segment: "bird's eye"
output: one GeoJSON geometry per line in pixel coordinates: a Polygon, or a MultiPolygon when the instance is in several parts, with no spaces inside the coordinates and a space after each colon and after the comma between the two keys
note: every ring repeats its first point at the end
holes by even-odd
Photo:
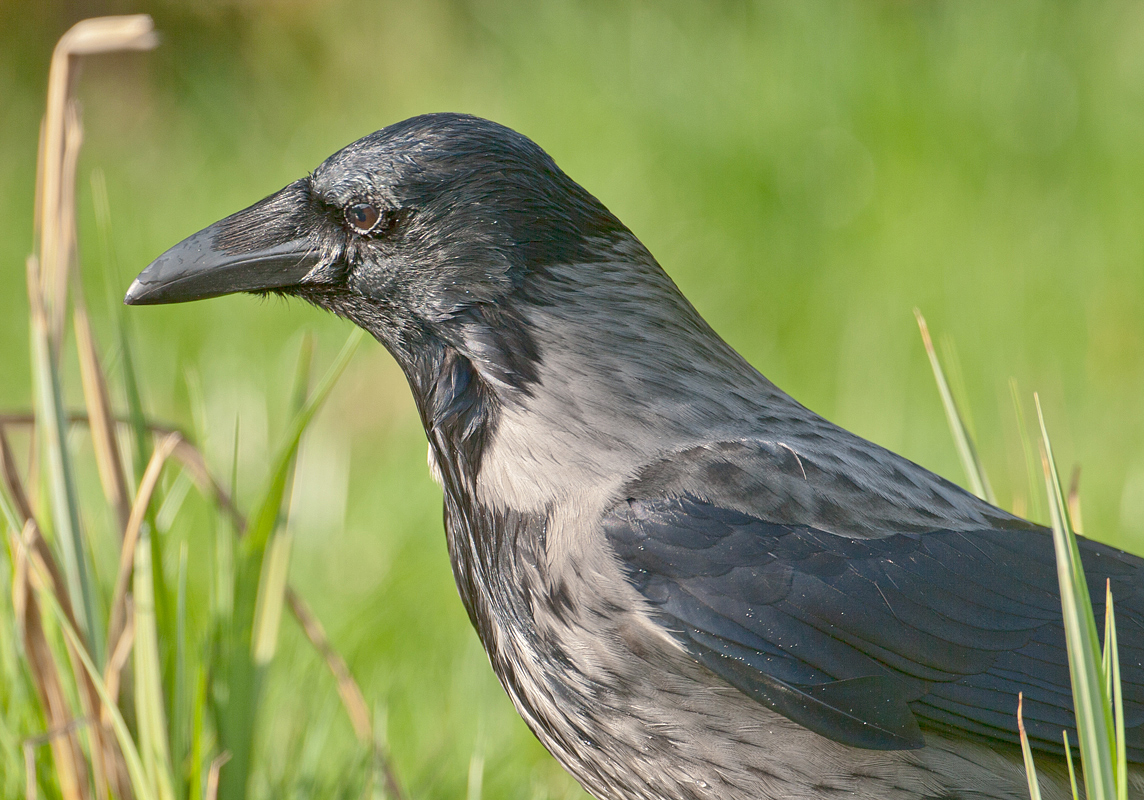
{"type": "Polygon", "coordinates": [[[377,225],[381,217],[379,210],[374,206],[368,203],[355,203],[345,208],[345,218],[348,224],[357,232],[363,234],[370,233],[377,225]]]}

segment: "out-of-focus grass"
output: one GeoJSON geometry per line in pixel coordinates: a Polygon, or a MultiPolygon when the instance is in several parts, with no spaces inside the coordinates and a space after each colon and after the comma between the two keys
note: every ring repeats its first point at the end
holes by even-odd
{"type": "MultiPolygon", "coordinates": [[[[164,46],[148,57],[124,56],[87,65],[82,94],[88,96],[79,201],[81,242],[97,242],[87,177],[96,166],[107,176],[118,274],[92,246],[81,251],[93,324],[102,342],[113,341],[106,303],[118,301],[134,273],[174,241],[300,177],[338,147],[386,124],[423,111],[460,110],[495,118],[533,137],[639,235],[714,326],[766,374],[815,410],[954,479],[962,475],[910,316],[914,307],[958,343],[979,452],[1003,506],[1032,502],[1007,379],[1042,390],[1061,467],[1084,464],[1085,528],[1131,550],[1144,546],[1144,10],[1132,2],[765,3],[423,2],[213,2],[205,4],[142,3],[164,35],[164,46]]],[[[292,580],[311,600],[384,720],[400,775],[414,797],[460,797],[479,741],[485,797],[561,797],[575,787],[532,740],[497,687],[455,595],[440,528],[439,494],[424,469],[424,440],[402,379],[380,348],[368,344],[313,429],[300,457],[292,580]]],[[[302,306],[240,297],[187,306],[129,311],[149,413],[200,429],[216,474],[229,475],[236,415],[241,415],[238,498],[250,502],[290,413],[290,398],[273,394],[289,384],[301,329],[313,330],[319,352],[331,354],[347,333],[343,324],[302,306]]],[[[31,1],[0,5],[0,334],[4,356],[0,408],[24,407],[30,381],[22,264],[30,249],[35,146],[50,45],[81,11],[31,1]]],[[[324,667],[292,624],[284,624],[277,657],[290,667],[266,687],[266,701],[283,712],[264,719],[258,794],[337,794],[361,785],[354,740],[324,667]]],[[[208,584],[214,538],[200,533],[208,511],[192,491],[171,536],[188,544],[187,582],[208,584]]],[[[96,475],[79,472],[80,491],[98,491],[96,475]]]]}

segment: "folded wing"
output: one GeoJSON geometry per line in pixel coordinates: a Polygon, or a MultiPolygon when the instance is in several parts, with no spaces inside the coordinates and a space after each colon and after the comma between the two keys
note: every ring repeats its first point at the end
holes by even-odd
{"type": "MultiPolygon", "coordinates": [[[[1043,529],[910,532],[869,539],[851,538],[804,525],[778,524],[692,496],[628,499],[605,517],[605,532],[628,577],[693,656],[713,672],[760,703],[825,736],[849,745],[877,749],[922,747],[921,727],[948,729],[993,740],[1017,742],[1016,711],[1018,691],[1025,694],[1024,719],[1034,747],[1061,752],[1061,729],[1077,741],[1051,534],[1043,529]]],[[[1144,759],[1144,560],[1082,538],[1080,546],[1097,615],[1103,614],[1106,579],[1110,580],[1116,605],[1129,755],[1136,762],[1144,759]]]]}

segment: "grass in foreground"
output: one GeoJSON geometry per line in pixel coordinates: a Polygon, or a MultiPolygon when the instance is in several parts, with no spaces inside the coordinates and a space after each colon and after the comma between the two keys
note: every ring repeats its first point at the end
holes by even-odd
{"type": "MultiPolygon", "coordinates": [[[[282,510],[288,507],[294,464],[303,434],[363,338],[356,331],[315,388],[310,390],[313,343],[305,338],[296,371],[292,419],[247,521],[217,480],[190,438],[147,420],[132,362],[131,335],[120,319],[118,363],[129,412],[122,418],[113,413],[106,369],[88,319],[76,258],[75,173],[83,133],[73,90],[78,59],[98,53],[151,48],[157,42],[148,17],[86,19],[64,34],[53,57],[39,159],[36,209],[38,253],[27,259],[34,411],[0,417],[0,500],[10,568],[3,577],[13,604],[0,613],[0,660],[4,699],[0,746],[4,761],[24,769],[2,770],[1,793],[78,800],[132,797],[149,800],[246,797],[265,680],[273,666],[281,617],[291,613],[332,671],[367,764],[364,790],[398,799],[402,793],[374,730],[368,705],[341,656],[333,649],[315,615],[287,582],[292,536],[282,510]],[[192,485],[209,501],[214,583],[204,589],[188,580],[188,547],[173,542],[192,485]],[[72,412],[64,404],[69,309],[86,411],[72,412]],[[85,457],[73,433],[74,427],[87,427],[104,502],[92,504],[79,485],[85,457]],[[16,428],[27,430],[30,454],[21,465],[10,435],[16,428]]],[[[107,205],[96,180],[97,215],[107,238],[107,205]]]]}
{"type": "MultiPolygon", "coordinates": [[[[1058,570],[1058,574],[1085,792],[1089,800],[1127,800],[1127,762],[1122,696],[1113,599],[1110,586],[1106,590],[1103,648],[1100,639],[1073,525],[1080,515],[1075,475],[1067,501],[1058,474],[1039,398],[1034,394],[1040,437],[1040,450],[1058,570]]],[[[946,381],[923,316],[915,308],[915,313],[953,437],[974,493],[995,503],[971,436],[946,381]]],[[[1023,698],[1018,696],[1017,717],[1031,800],[1041,799],[1034,759],[1022,719],[1023,698]]],[[[1068,734],[1062,733],[1074,800],[1079,796],[1068,734]]],[[[1014,399],[1021,431],[1025,437],[1020,401],[1013,383],[1014,399]]]]}

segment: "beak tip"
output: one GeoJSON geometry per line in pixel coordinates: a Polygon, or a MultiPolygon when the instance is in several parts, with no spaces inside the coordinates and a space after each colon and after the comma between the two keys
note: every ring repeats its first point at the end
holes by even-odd
{"type": "Polygon", "coordinates": [[[130,306],[151,304],[154,302],[151,296],[155,293],[142,282],[137,277],[131,284],[124,297],[124,304],[130,306]]]}

